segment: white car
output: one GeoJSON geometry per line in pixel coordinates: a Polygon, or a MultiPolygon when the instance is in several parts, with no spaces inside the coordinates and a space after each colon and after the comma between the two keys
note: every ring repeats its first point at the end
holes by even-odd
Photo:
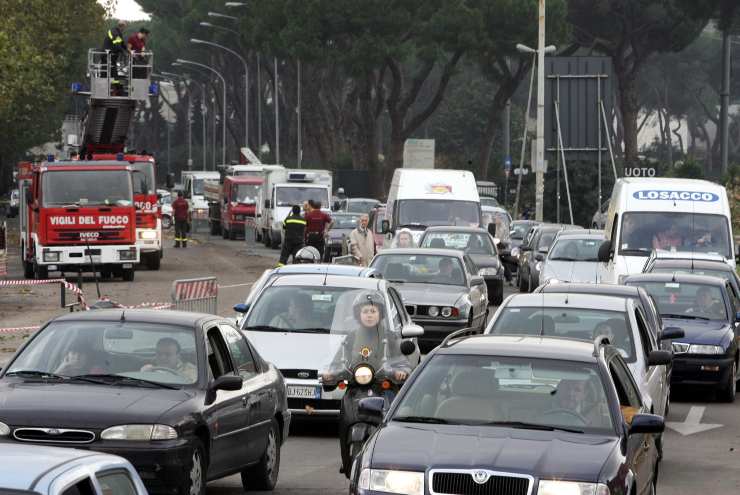
{"type": "Polygon", "coordinates": [[[158,189],[157,192],[159,199],[159,203],[161,212],[162,228],[166,229],[170,229],[173,224],[173,211],[171,206],[173,198],[170,192],[166,190],[158,189]]]}
{"type": "Polygon", "coordinates": [[[146,495],[147,491],[137,472],[127,460],[115,455],[76,449],[4,443],[0,451],[0,493],[31,493],[43,495],[65,495],[70,493],[96,495],[122,494],[131,495],[146,495]]]}

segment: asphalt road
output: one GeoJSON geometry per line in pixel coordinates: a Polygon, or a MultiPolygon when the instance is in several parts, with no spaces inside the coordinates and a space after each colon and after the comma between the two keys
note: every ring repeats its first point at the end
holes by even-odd
{"type": "MultiPolygon", "coordinates": [[[[740,493],[740,399],[734,404],[717,403],[712,394],[697,390],[674,390],[670,414],[667,420],[674,423],[683,434],[669,428],[665,434],[665,455],[660,471],[659,492],[677,495],[740,493]]],[[[138,302],[167,300],[172,280],[179,278],[216,275],[221,286],[219,296],[219,313],[231,316],[230,307],[244,298],[251,284],[262,271],[277,262],[278,252],[253,243],[209,238],[204,234],[196,234],[196,239],[187,250],[172,250],[170,241],[160,272],[138,271],[134,283],[110,282],[102,283],[102,291],[126,304],[134,304],[138,302]]],[[[327,495],[346,493],[348,485],[343,475],[339,474],[339,451],[335,422],[320,419],[316,421],[295,420],[288,442],[283,446],[279,480],[275,494],[293,493],[327,495]]],[[[49,303],[42,312],[37,310],[43,293],[12,295],[12,304],[7,304],[8,293],[0,293],[0,327],[36,323],[61,312],[49,303]]],[[[235,476],[209,483],[208,494],[243,493],[240,478],[235,476]]],[[[12,278],[19,277],[19,267],[15,262],[10,266],[12,278]]],[[[85,287],[86,292],[94,291],[89,279],[85,287]]],[[[513,290],[507,287],[506,296],[513,290]]]]}

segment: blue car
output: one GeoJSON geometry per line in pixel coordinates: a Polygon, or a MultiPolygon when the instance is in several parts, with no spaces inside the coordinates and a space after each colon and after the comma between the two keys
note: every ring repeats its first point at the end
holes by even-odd
{"type": "Polygon", "coordinates": [[[737,338],[740,321],[740,306],[739,299],[730,282],[724,278],[674,273],[652,273],[628,276],[625,280],[626,285],[643,287],[656,301],[665,327],[678,327],[684,331],[684,337],[673,341],[674,360],[671,381],[672,385],[693,385],[710,386],[717,390],[719,398],[727,402],[734,402],[737,388],[739,351],[737,338]]]}

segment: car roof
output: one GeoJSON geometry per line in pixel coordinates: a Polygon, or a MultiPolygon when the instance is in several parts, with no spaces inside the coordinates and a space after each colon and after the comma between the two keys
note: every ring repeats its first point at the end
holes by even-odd
{"type": "Polygon", "coordinates": [[[446,256],[458,258],[462,258],[465,253],[459,250],[435,248],[390,248],[388,249],[384,249],[377,254],[376,257],[393,254],[394,255],[423,256],[446,256]]]}
{"type": "Polygon", "coordinates": [[[314,286],[319,287],[323,286],[330,287],[353,288],[367,290],[382,290],[386,282],[381,279],[371,278],[317,274],[298,274],[287,277],[277,277],[269,286],[314,286]]]}
{"type": "Polygon", "coordinates": [[[673,259],[659,259],[654,260],[653,267],[678,268],[709,269],[731,272],[733,271],[732,267],[724,261],[706,260],[673,259]]]}
{"type": "Polygon", "coordinates": [[[434,226],[426,228],[425,232],[448,232],[471,233],[481,233],[486,234],[489,232],[487,230],[480,227],[462,226],[434,226]]]}
{"type": "Polygon", "coordinates": [[[550,232],[550,231],[573,230],[578,230],[578,226],[573,225],[559,224],[549,224],[543,223],[536,226],[539,231],[545,231],[550,232]]]}
{"type": "Polygon", "coordinates": [[[508,308],[526,307],[559,308],[598,309],[608,311],[624,312],[626,307],[626,302],[624,298],[605,295],[598,295],[577,293],[542,293],[538,294],[516,294],[510,297],[504,305],[508,308]]]}
{"type": "Polygon", "coordinates": [[[594,348],[594,343],[564,338],[559,338],[536,336],[479,335],[452,340],[435,350],[435,354],[450,355],[516,356],[595,363],[597,358],[593,356],[594,348]]]}
{"type": "Polygon", "coordinates": [[[277,268],[272,271],[273,276],[280,275],[315,274],[321,274],[343,276],[357,276],[355,277],[368,276],[375,271],[371,268],[351,265],[329,264],[292,264],[277,268]]]}
{"type": "Polygon", "coordinates": [[[102,456],[110,457],[108,454],[70,448],[54,447],[45,447],[33,445],[26,445],[11,443],[5,443],[0,451],[0,489],[30,490],[41,476],[50,471],[83,458],[94,458],[102,456]]]}
{"type": "Polygon", "coordinates": [[[348,203],[349,202],[373,202],[380,203],[380,201],[374,198],[369,198],[355,197],[353,198],[347,198],[348,203]]]}
{"type": "Polygon", "coordinates": [[[672,260],[689,260],[700,261],[698,260],[726,263],[726,258],[720,254],[685,251],[677,251],[677,252],[658,250],[654,250],[651,255],[655,261],[672,260]]]}
{"type": "Polygon", "coordinates": [[[51,320],[56,322],[57,321],[121,321],[122,317],[126,322],[142,322],[160,324],[166,324],[187,327],[193,327],[206,320],[213,319],[220,319],[220,317],[210,314],[183,311],[165,310],[135,309],[95,309],[97,310],[68,313],[51,320]]]}
{"type": "Polygon", "coordinates": [[[679,273],[645,273],[641,274],[629,275],[625,280],[625,284],[629,282],[673,282],[689,284],[724,286],[727,281],[723,278],[710,276],[679,273]]]}
{"type": "Polygon", "coordinates": [[[639,297],[640,287],[611,284],[583,284],[561,283],[555,284],[546,284],[535,289],[536,292],[555,293],[588,294],[621,297],[639,297]]]}
{"type": "Polygon", "coordinates": [[[585,229],[564,229],[566,230],[561,230],[558,236],[560,238],[578,238],[601,239],[605,239],[605,232],[601,230],[585,229]]]}

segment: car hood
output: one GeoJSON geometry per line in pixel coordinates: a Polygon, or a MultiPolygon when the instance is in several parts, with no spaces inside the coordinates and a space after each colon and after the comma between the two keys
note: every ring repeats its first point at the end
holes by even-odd
{"type": "Polygon", "coordinates": [[[439,467],[469,469],[475,468],[529,474],[538,478],[570,479],[575,481],[596,482],[604,464],[618,445],[618,441],[615,437],[491,427],[444,425],[420,425],[400,424],[391,422],[379,431],[373,445],[371,467],[381,469],[386,468],[416,470],[439,467]]]}
{"type": "Polygon", "coordinates": [[[497,257],[491,255],[481,254],[469,254],[469,256],[475,264],[477,268],[488,268],[492,267],[497,268],[501,265],[497,257]]]}
{"type": "Polygon", "coordinates": [[[246,331],[249,340],[263,358],[275,365],[276,368],[283,370],[287,369],[312,370],[320,371],[327,368],[339,349],[345,337],[342,335],[260,331],[246,331]]]}
{"type": "Polygon", "coordinates": [[[694,344],[717,345],[725,343],[729,340],[728,335],[732,333],[730,325],[726,322],[718,321],[691,320],[685,319],[663,318],[663,328],[676,327],[680,328],[684,331],[685,335],[682,339],[676,339],[676,342],[680,342],[694,344]]]}
{"type": "Polygon", "coordinates": [[[553,278],[563,282],[580,283],[598,283],[600,276],[600,263],[596,262],[584,262],[554,261],[549,260],[544,263],[542,270],[542,280],[553,278]]]}
{"type": "Polygon", "coordinates": [[[118,386],[103,386],[79,383],[70,384],[5,378],[0,386],[0,421],[16,426],[57,427],[78,428],[103,428],[114,425],[132,423],[155,423],[163,414],[193,397],[192,391],[118,386]]]}
{"type": "Polygon", "coordinates": [[[401,296],[404,304],[439,305],[454,305],[461,298],[468,293],[468,289],[462,286],[458,286],[435,284],[409,283],[403,283],[401,284],[394,284],[401,296]]]}

